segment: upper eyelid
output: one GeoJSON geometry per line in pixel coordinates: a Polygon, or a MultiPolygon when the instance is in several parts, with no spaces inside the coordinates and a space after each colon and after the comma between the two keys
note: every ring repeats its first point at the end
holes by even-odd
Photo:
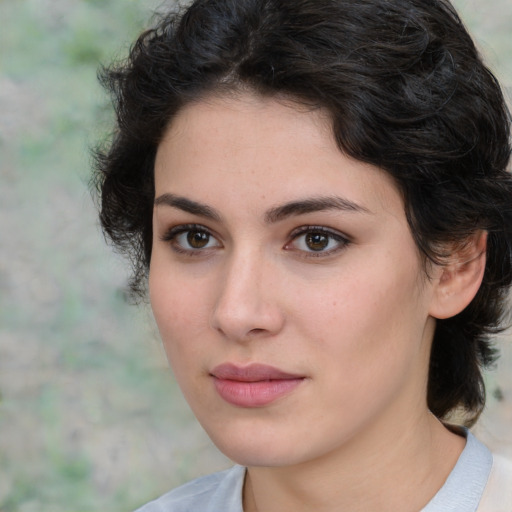
{"type": "Polygon", "coordinates": [[[173,237],[181,233],[194,230],[199,231],[203,231],[207,233],[217,239],[219,238],[215,232],[205,226],[200,224],[191,223],[189,224],[181,224],[174,226],[165,229],[163,233],[160,237],[163,241],[169,240],[173,237]]]}
{"type": "Polygon", "coordinates": [[[344,240],[349,241],[350,237],[346,234],[336,229],[325,226],[313,225],[306,225],[295,228],[289,235],[292,239],[309,232],[319,232],[324,233],[331,236],[340,238],[344,240]]]}

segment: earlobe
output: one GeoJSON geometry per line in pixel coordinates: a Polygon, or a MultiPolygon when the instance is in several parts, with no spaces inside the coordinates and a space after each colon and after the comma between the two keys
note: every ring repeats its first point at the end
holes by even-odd
{"type": "Polygon", "coordinates": [[[440,274],[435,284],[435,288],[430,310],[430,315],[435,318],[442,319],[453,317],[465,309],[476,295],[483,279],[486,263],[487,231],[478,231],[462,244],[458,244],[455,248],[447,263],[440,268],[440,274]]]}

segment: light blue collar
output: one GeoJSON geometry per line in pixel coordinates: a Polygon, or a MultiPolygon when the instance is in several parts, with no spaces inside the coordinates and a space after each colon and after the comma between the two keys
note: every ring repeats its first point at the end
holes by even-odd
{"type": "Polygon", "coordinates": [[[476,512],[489,477],[493,462],[493,457],[488,448],[475,438],[470,432],[466,430],[466,445],[450,475],[443,486],[421,512],[476,512]]]}

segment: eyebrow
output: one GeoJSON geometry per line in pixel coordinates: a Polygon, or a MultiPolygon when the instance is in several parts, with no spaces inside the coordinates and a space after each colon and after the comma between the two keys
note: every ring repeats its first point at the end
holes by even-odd
{"type": "Polygon", "coordinates": [[[273,223],[281,221],[291,216],[301,215],[315,212],[324,211],[335,210],[347,212],[372,213],[368,209],[349,200],[338,196],[330,196],[324,197],[312,198],[290,202],[280,206],[269,209],[265,216],[266,223],[273,223]]]}
{"type": "MultiPolygon", "coordinates": [[[[289,202],[279,206],[271,208],[265,213],[265,222],[269,224],[276,223],[292,216],[302,215],[315,212],[335,210],[339,211],[361,213],[372,213],[368,209],[349,200],[338,196],[328,196],[324,197],[311,198],[289,202]]],[[[166,205],[192,214],[216,221],[221,221],[221,215],[213,208],[209,206],[189,199],[181,196],[177,196],[166,192],[154,200],[154,206],[166,205]]]]}
{"type": "Polygon", "coordinates": [[[214,209],[207,205],[191,200],[187,198],[168,193],[166,193],[155,199],[154,204],[156,206],[166,205],[186,212],[191,214],[200,216],[211,220],[218,221],[222,220],[220,214],[214,209]]]}

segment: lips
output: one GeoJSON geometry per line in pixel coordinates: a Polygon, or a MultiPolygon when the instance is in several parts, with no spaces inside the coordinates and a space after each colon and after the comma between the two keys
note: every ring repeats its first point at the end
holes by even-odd
{"type": "Polygon", "coordinates": [[[223,400],[235,406],[248,408],[265,406],[290,393],[304,381],[305,377],[301,375],[292,374],[271,366],[259,364],[254,364],[243,367],[229,363],[216,366],[211,373],[216,390],[223,400]]]}

